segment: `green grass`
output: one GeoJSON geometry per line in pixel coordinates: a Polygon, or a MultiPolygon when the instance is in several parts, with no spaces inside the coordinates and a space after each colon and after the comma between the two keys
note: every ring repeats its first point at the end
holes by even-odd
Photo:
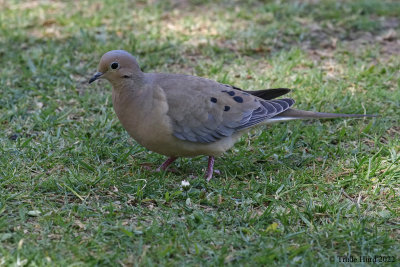
{"type": "Polygon", "coordinates": [[[340,1],[239,1],[229,1],[118,1],[94,1],[0,1],[0,185],[0,266],[176,265],[261,265],[338,265],[339,256],[396,256],[394,266],[400,263],[400,114],[399,2],[386,0],[340,1]],[[184,73],[202,76],[250,90],[277,87],[294,88],[290,96],[297,100],[296,108],[329,112],[381,114],[377,119],[361,119],[291,122],[256,129],[241,139],[234,148],[215,161],[219,172],[209,184],[202,178],[207,162],[205,157],[181,159],[173,166],[178,172],[152,173],[140,164],[147,163],[157,167],[165,157],[147,151],[127,135],[112,110],[110,85],[104,81],[90,86],[86,83],[94,72],[102,53],[114,49],[124,49],[136,55],[144,71],[184,73]],[[182,180],[188,180],[191,186],[185,191],[180,185],[182,180]]]}

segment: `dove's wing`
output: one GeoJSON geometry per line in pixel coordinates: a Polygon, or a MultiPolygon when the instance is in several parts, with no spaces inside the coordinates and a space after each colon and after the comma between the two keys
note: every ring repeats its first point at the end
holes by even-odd
{"type": "Polygon", "coordinates": [[[232,135],[237,132],[258,124],[283,112],[290,108],[295,102],[291,99],[263,100],[244,91],[206,79],[192,76],[167,74],[158,74],[155,81],[165,92],[168,104],[168,115],[172,123],[173,135],[179,139],[193,142],[204,143],[210,143],[232,135]]]}
{"type": "Polygon", "coordinates": [[[265,100],[269,100],[274,99],[281,96],[286,94],[290,92],[291,90],[287,88],[283,88],[267,89],[252,91],[246,91],[236,87],[233,87],[233,88],[250,94],[256,96],[265,100]]]}

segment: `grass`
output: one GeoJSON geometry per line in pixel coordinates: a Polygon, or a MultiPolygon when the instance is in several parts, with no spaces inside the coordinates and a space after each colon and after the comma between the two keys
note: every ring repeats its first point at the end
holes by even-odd
{"type": "Polygon", "coordinates": [[[343,256],[360,257],[389,256],[393,267],[400,262],[400,200],[399,196],[400,162],[399,18],[400,4],[396,1],[367,0],[357,1],[235,1],[234,5],[227,1],[102,1],[0,1],[0,169],[0,266],[188,265],[315,265],[319,266],[338,265],[343,256]],[[142,166],[143,162],[157,167],[165,158],[141,147],[123,130],[112,109],[110,84],[103,82],[90,86],[86,83],[93,73],[102,54],[111,49],[124,49],[134,53],[145,71],[182,73],[203,76],[250,90],[272,87],[294,88],[290,96],[297,100],[296,108],[332,112],[381,114],[377,119],[361,119],[291,122],[256,129],[241,139],[234,148],[215,161],[220,173],[208,184],[201,177],[206,165],[206,158],[180,159],[174,166],[179,172],[153,173],[142,166]],[[180,187],[182,179],[191,182],[188,188],[180,187]]]}

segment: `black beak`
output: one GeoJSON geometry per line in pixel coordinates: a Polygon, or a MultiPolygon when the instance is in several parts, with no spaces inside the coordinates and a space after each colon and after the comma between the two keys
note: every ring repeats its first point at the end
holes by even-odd
{"type": "Polygon", "coordinates": [[[102,76],[104,74],[102,72],[98,72],[89,80],[89,84],[93,82],[102,76]]]}

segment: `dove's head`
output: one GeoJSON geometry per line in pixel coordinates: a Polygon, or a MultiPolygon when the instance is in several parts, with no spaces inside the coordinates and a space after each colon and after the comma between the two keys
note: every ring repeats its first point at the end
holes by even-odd
{"type": "Polygon", "coordinates": [[[140,78],[143,74],[135,58],[129,53],[123,50],[113,50],[108,52],[103,55],[98,66],[98,72],[88,81],[91,83],[98,79],[102,78],[106,79],[114,85],[115,84],[129,80],[140,78]]]}

